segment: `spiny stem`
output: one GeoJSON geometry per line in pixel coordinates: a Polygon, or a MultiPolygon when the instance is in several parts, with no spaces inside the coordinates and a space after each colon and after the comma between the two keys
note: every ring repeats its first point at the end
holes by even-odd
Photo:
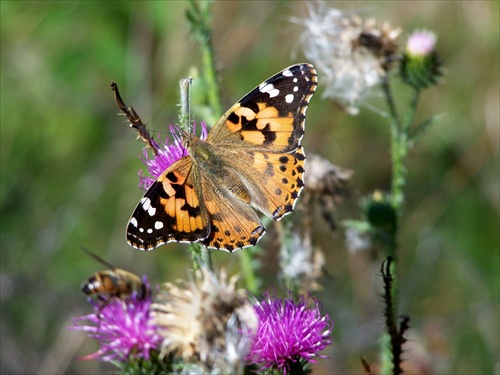
{"type": "Polygon", "coordinates": [[[185,132],[191,132],[191,109],[190,111],[192,77],[188,77],[180,80],[179,82],[180,90],[180,110],[179,119],[181,127],[185,132]]]}
{"type": "Polygon", "coordinates": [[[209,269],[209,270],[213,271],[213,267],[210,250],[203,246],[198,243],[192,243],[189,248],[191,253],[193,264],[193,268],[195,272],[204,268],[204,267],[209,269]]]}
{"type": "Polygon", "coordinates": [[[392,120],[399,130],[401,127],[401,125],[397,111],[394,101],[388,77],[389,76],[385,75],[382,80],[382,87],[389,109],[389,110],[392,120]]]}
{"type": "Polygon", "coordinates": [[[190,8],[187,12],[187,17],[190,23],[193,36],[199,41],[201,52],[202,73],[206,94],[207,103],[212,110],[213,116],[220,116],[222,113],[221,107],[220,92],[217,79],[217,75],[215,65],[215,55],[212,43],[211,16],[211,8],[213,1],[200,1],[190,0],[190,8]]]}
{"type": "Polygon", "coordinates": [[[416,115],[416,111],[418,106],[421,91],[418,89],[414,89],[413,94],[410,100],[410,102],[408,106],[408,109],[405,114],[405,117],[403,125],[403,129],[405,133],[408,133],[414,121],[416,115]]]}

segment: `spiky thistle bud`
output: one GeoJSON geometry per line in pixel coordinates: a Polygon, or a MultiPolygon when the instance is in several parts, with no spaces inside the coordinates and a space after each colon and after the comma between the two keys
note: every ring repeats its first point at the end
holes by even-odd
{"type": "Polygon", "coordinates": [[[402,57],[400,69],[403,82],[411,86],[416,89],[423,89],[437,84],[442,73],[442,62],[437,52],[436,47],[437,37],[433,32],[426,30],[418,31],[411,34],[407,41],[405,50],[402,57]]]}

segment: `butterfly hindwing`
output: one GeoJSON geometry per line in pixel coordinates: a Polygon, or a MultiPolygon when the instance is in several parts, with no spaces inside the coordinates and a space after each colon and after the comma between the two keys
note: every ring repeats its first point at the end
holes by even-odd
{"type": "MultiPolygon", "coordinates": [[[[209,237],[202,241],[207,247],[226,250],[231,252],[234,250],[255,245],[260,237],[265,233],[265,229],[255,211],[246,200],[248,194],[244,185],[239,181],[231,179],[230,187],[224,183],[220,183],[216,178],[209,180],[205,180],[204,189],[204,198],[206,207],[209,214],[211,231],[209,237]]],[[[227,174],[232,174],[228,170],[227,174]]]]}

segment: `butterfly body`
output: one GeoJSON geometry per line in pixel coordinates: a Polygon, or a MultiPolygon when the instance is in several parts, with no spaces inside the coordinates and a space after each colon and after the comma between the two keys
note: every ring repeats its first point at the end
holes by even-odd
{"type": "Polygon", "coordinates": [[[266,231],[255,210],[259,211],[276,221],[291,212],[303,186],[305,156],[300,143],[304,131],[305,111],[316,86],[316,73],[311,64],[298,64],[288,68],[262,83],[230,108],[213,127],[205,140],[185,134],[188,154],[175,162],[160,175],[142,198],[131,217],[127,229],[128,243],[139,249],[150,250],[164,243],[175,242],[200,242],[210,248],[230,251],[254,245],[266,231]]]}

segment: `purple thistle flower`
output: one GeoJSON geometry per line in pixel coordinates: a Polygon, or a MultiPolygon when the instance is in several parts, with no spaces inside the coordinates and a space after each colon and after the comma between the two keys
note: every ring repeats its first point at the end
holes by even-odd
{"type": "MultiPolygon", "coordinates": [[[[118,361],[125,362],[130,358],[150,360],[150,350],[158,350],[162,338],[156,333],[157,328],[153,321],[150,308],[152,302],[150,292],[146,297],[141,299],[135,293],[130,299],[124,300],[115,297],[98,302],[88,298],[93,307],[94,313],[72,319],[74,325],[68,329],[87,332],[89,337],[97,340],[100,344],[100,349],[93,353],[81,359],[89,360],[98,358],[104,361],[118,361]]],[[[146,287],[150,286],[145,278],[146,287]]]]}
{"type": "MultiPolygon", "coordinates": [[[[172,142],[170,143],[167,137],[163,143],[158,135],[158,142],[152,139],[151,140],[157,151],[157,154],[150,158],[148,151],[148,149],[144,149],[142,155],[139,155],[139,159],[146,165],[149,173],[152,177],[146,176],[142,173],[142,168],[139,172],[140,181],[139,186],[142,189],[147,190],[162,173],[175,162],[189,153],[183,141],[183,131],[176,126],[170,124],[169,128],[172,135],[172,142]]],[[[202,129],[200,139],[206,139],[208,133],[206,125],[203,121],[201,123],[202,129]]],[[[194,123],[193,129],[193,133],[195,133],[196,127],[196,123],[194,123]]]]}
{"type": "Polygon", "coordinates": [[[326,313],[323,317],[319,310],[318,300],[313,299],[315,306],[311,307],[307,306],[310,299],[301,295],[297,303],[291,298],[281,300],[275,297],[271,298],[266,292],[265,300],[257,303],[254,308],[259,320],[258,329],[253,341],[251,351],[247,358],[252,364],[263,364],[261,369],[274,367],[286,373],[292,369],[294,364],[301,365],[304,360],[316,363],[311,357],[317,356],[323,358],[328,358],[317,353],[332,343],[330,337],[333,327],[333,322],[326,313]]]}

